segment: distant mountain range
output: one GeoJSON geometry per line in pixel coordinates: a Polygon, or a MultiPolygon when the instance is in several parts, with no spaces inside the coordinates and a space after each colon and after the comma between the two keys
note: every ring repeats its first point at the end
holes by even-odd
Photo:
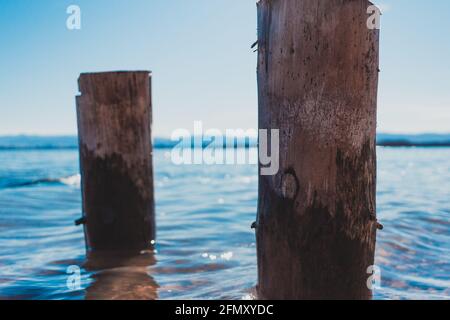
{"type": "MultiPolygon", "coordinates": [[[[0,136],[0,150],[31,149],[37,150],[44,149],[74,149],[78,148],[78,140],[76,136],[38,136],[18,135],[16,136],[0,136]]],[[[393,134],[379,133],[377,136],[377,145],[389,147],[450,147],[450,134],[418,134],[414,135],[400,134],[393,134]]],[[[154,147],[158,149],[171,148],[179,143],[166,138],[160,138],[158,137],[154,139],[154,147]]],[[[235,142],[235,147],[252,147],[257,145],[256,138],[246,138],[245,141],[239,141],[235,142]]],[[[203,146],[209,145],[210,141],[204,141],[203,146]]],[[[191,146],[194,145],[192,140],[191,146]]]]}

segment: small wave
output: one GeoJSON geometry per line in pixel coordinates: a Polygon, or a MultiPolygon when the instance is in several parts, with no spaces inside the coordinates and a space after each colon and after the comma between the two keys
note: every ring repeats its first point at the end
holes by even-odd
{"type": "Polygon", "coordinates": [[[3,187],[6,188],[17,188],[37,185],[44,184],[62,184],[70,186],[74,186],[79,187],[81,183],[81,178],[80,174],[76,174],[70,176],[59,178],[45,178],[22,182],[16,183],[12,183],[5,186],[3,187]]]}
{"type": "Polygon", "coordinates": [[[66,185],[79,187],[81,183],[81,176],[80,174],[76,174],[74,175],[58,179],[59,181],[60,182],[66,185]]]}

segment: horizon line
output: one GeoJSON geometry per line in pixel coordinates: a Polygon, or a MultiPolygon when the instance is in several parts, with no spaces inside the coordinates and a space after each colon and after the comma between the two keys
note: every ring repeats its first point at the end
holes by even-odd
{"type": "MultiPolygon", "coordinates": [[[[46,138],[69,137],[77,137],[79,133],[51,133],[47,134],[35,133],[9,133],[1,134],[0,132],[0,137],[41,137],[46,138]]],[[[410,136],[427,135],[450,135],[450,131],[445,132],[441,131],[434,131],[408,132],[384,131],[377,131],[376,133],[377,135],[381,134],[388,135],[406,135],[410,136]]],[[[161,135],[157,134],[152,137],[153,138],[167,139],[171,139],[171,137],[167,135],[161,135]]],[[[245,135],[245,137],[254,137],[256,136],[251,136],[245,135]]]]}

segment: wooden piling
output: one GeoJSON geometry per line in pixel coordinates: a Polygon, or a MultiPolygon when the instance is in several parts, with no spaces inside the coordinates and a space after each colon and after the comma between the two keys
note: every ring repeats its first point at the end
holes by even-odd
{"type": "Polygon", "coordinates": [[[80,94],[77,98],[77,112],[83,207],[83,217],[82,221],[85,225],[85,234],[88,249],[98,251],[137,251],[151,248],[155,232],[151,129],[151,80],[149,71],[138,71],[136,72],[113,72],[80,74],[79,83],[80,94]]]}
{"type": "Polygon", "coordinates": [[[366,12],[371,3],[365,0],[261,0],[258,4],[258,65],[259,125],[261,129],[280,129],[280,170],[275,176],[260,176],[257,227],[258,291],[260,298],[277,299],[368,299],[372,296],[367,284],[369,266],[373,265],[377,225],[375,203],[376,181],[376,148],[375,144],[377,95],[379,56],[379,30],[368,30],[366,22],[369,16],[366,12]]]}

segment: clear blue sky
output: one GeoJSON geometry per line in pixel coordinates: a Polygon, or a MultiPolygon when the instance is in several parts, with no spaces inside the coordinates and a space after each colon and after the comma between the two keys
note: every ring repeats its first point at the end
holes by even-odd
{"type": "MultiPolygon", "coordinates": [[[[76,134],[75,96],[78,92],[77,79],[81,72],[134,69],[153,70],[154,134],[167,137],[176,128],[192,128],[194,120],[202,120],[206,128],[253,128],[257,126],[256,57],[249,46],[256,40],[256,0],[38,0],[0,0],[0,134],[76,134]],[[70,32],[66,27],[66,8],[71,4],[80,5],[82,13],[82,30],[70,32]]],[[[450,0],[382,0],[377,2],[383,7],[378,127],[381,132],[450,132],[450,0]]]]}

